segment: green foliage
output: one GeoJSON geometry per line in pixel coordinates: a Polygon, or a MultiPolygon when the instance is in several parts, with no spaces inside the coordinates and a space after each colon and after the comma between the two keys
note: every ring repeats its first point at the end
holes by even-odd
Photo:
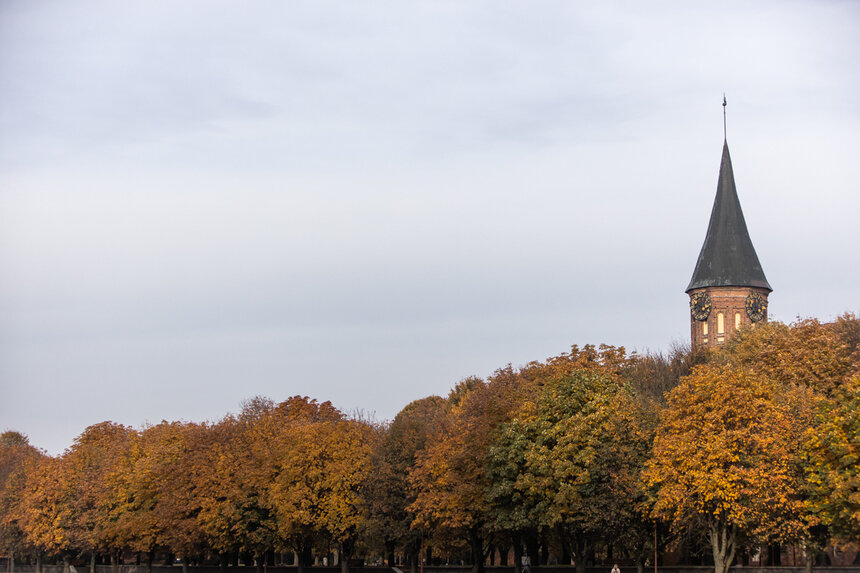
{"type": "MultiPolygon", "coordinates": [[[[622,539],[641,530],[637,526],[643,519],[643,493],[639,486],[639,471],[649,449],[653,423],[647,411],[640,407],[631,391],[608,375],[597,372],[577,371],[545,385],[535,403],[524,409],[519,416],[501,428],[496,442],[491,449],[488,470],[493,479],[488,496],[498,528],[522,529],[529,526],[552,528],[561,527],[575,536],[586,538],[622,539]]],[[[637,540],[626,538],[633,546],[637,540]]]]}
{"type": "Polygon", "coordinates": [[[839,536],[846,540],[860,539],[860,375],[841,385],[830,399],[823,401],[817,413],[815,425],[808,430],[806,436],[806,463],[804,467],[811,492],[808,502],[808,509],[830,527],[834,535],[839,536]]]}

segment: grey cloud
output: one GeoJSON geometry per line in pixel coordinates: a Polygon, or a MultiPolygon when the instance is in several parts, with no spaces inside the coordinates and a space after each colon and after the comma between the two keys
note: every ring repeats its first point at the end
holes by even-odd
{"type": "Polygon", "coordinates": [[[46,447],[60,448],[88,424],[107,418],[134,424],[163,418],[216,419],[248,396],[305,393],[389,417],[414,397],[446,392],[459,378],[563,352],[572,344],[605,342],[658,350],[688,336],[685,286],[703,238],[715,187],[722,136],[721,94],[729,94],[729,135],[739,191],[754,243],[775,290],[770,309],[781,319],[843,311],[856,300],[857,180],[858,117],[856,64],[854,4],[727,3],[711,6],[609,2],[585,6],[562,3],[256,2],[33,3],[0,3],[0,348],[1,418],[46,447]],[[68,416],[75,422],[55,427],[35,422],[68,416]],[[40,400],[49,393],[64,410],[40,400]]]}

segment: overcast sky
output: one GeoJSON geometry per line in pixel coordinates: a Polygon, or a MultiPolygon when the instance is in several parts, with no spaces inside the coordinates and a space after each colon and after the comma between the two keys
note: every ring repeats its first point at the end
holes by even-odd
{"type": "Polygon", "coordinates": [[[0,10],[0,428],[25,432],[34,445],[59,454],[89,425],[108,419],[137,427],[162,420],[217,420],[257,394],[279,401],[299,393],[388,420],[413,399],[446,392],[462,378],[557,355],[574,344],[607,343],[641,351],[662,351],[689,340],[688,297],[684,294],[705,235],[716,186],[723,138],[722,95],[728,97],[728,136],[738,190],[753,243],[771,286],[770,317],[789,322],[802,315],[829,320],[846,311],[860,312],[860,3],[850,1],[764,2],[371,1],[245,2],[194,1],[88,2],[4,0],[0,10]]]}

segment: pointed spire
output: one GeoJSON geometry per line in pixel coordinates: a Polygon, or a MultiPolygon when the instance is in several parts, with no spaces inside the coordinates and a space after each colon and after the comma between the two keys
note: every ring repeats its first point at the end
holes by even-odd
{"type": "Polygon", "coordinates": [[[716,286],[743,286],[764,288],[772,291],[764,274],[748,233],[745,221],[737,194],[728,146],[724,141],[717,191],[706,236],[693,275],[686,292],[698,288],[716,286]]]}

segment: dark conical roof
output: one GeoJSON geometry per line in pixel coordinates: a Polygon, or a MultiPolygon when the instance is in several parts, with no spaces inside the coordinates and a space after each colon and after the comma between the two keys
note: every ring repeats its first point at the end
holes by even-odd
{"type": "Polygon", "coordinates": [[[717,191],[706,236],[693,275],[686,292],[697,288],[717,286],[747,286],[764,288],[773,291],[766,279],[749,236],[737,194],[727,142],[724,143],[717,191]]]}

